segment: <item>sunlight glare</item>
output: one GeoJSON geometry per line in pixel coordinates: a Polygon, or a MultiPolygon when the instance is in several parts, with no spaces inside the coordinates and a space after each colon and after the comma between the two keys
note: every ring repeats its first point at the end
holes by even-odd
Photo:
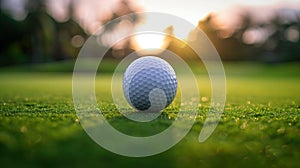
{"type": "Polygon", "coordinates": [[[134,37],[136,42],[137,48],[140,49],[144,49],[146,50],[151,49],[149,50],[156,49],[162,49],[164,45],[164,42],[165,36],[158,34],[139,34],[134,37]]]}

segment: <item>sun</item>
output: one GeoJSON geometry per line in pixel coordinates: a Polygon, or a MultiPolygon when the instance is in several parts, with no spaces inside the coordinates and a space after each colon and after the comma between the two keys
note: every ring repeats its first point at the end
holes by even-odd
{"type": "Polygon", "coordinates": [[[164,45],[164,36],[159,34],[139,34],[134,37],[138,46],[136,46],[140,49],[151,49],[149,50],[156,49],[162,49],[164,45]]]}
{"type": "Polygon", "coordinates": [[[135,50],[140,53],[144,55],[145,54],[156,54],[161,52],[165,49],[166,49],[168,45],[168,41],[165,35],[163,34],[148,33],[145,33],[141,34],[137,34],[133,37],[132,41],[132,45],[135,50]]]}

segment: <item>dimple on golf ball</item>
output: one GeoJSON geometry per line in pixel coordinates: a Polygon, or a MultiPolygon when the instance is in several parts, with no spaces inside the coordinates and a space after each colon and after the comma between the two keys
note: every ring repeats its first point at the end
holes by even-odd
{"type": "Polygon", "coordinates": [[[174,70],[169,63],[162,59],[154,56],[146,56],[137,59],[130,64],[127,68],[124,74],[123,81],[123,91],[127,101],[133,107],[138,110],[143,111],[159,112],[168,106],[173,100],[176,94],[177,88],[177,80],[176,75],[174,70]]]}

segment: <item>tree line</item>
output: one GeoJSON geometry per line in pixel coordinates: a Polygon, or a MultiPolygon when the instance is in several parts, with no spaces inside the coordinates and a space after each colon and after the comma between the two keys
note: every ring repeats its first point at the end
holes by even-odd
{"type": "MultiPolygon", "coordinates": [[[[47,13],[47,7],[43,0],[29,0],[26,9],[28,13],[27,17],[23,20],[15,20],[6,12],[1,7],[0,16],[0,22],[1,26],[0,33],[1,38],[0,53],[0,66],[5,66],[29,63],[38,63],[56,61],[70,59],[75,59],[85,39],[88,39],[88,34],[72,17],[64,22],[59,22],[47,13]]],[[[250,15],[246,13],[241,18],[241,27],[230,31],[229,33],[215,26],[215,15],[211,14],[199,21],[197,28],[200,28],[210,39],[216,48],[223,60],[236,61],[248,60],[255,61],[273,62],[292,61],[300,61],[300,42],[299,38],[300,22],[300,11],[294,11],[296,15],[296,19],[289,21],[284,20],[280,14],[275,14],[273,18],[267,23],[254,23],[250,15]]],[[[181,50],[173,42],[168,48],[175,51],[181,50]]],[[[71,2],[68,8],[69,16],[73,16],[73,7],[71,2]]],[[[126,1],[123,1],[123,7],[127,5],[126,1]]],[[[120,16],[115,15],[112,19],[120,16]]]]}

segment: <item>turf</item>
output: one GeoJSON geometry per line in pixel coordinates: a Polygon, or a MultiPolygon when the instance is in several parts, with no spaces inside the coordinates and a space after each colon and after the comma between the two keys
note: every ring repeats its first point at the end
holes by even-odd
{"type": "MultiPolygon", "coordinates": [[[[300,75],[300,63],[269,65],[250,63],[237,64],[228,62],[225,66],[227,74],[227,100],[225,110],[217,128],[210,138],[203,143],[198,143],[197,139],[209,107],[210,93],[209,81],[205,75],[199,72],[199,82],[201,97],[198,116],[195,124],[189,134],[179,143],[169,150],[158,155],[142,158],[133,158],[121,156],[105,150],[92,141],[83,130],[75,112],[72,100],[72,73],[40,73],[31,71],[23,72],[16,72],[0,71],[0,161],[1,167],[138,167],[183,167],[242,167],[298,167],[300,163],[300,75]]],[[[122,132],[138,136],[145,136],[157,133],[168,127],[174,120],[176,107],[172,106],[165,110],[159,118],[152,122],[141,127],[137,123],[127,121],[120,115],[108,96],[108,99],[97,99],[101,103],[100,107],[111,124],[122,132]]],[[[98,97],[109,94],[110,73],[97,76],[97,84],[102,88],[96,88],[98,97]]]]}

